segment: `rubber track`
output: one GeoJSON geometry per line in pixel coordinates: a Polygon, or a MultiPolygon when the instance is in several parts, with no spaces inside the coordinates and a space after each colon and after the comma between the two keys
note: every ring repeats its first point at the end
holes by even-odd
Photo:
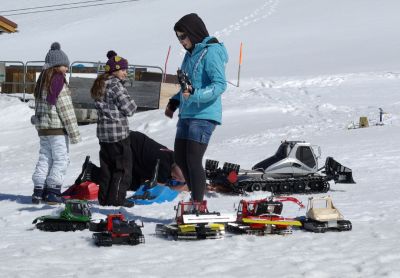
{"type": "Polygon", "coordinates": [[[243,191],[250,192],[257,191],[268,191],[272,192],[276,194],[290,194],[294,193],[299,194],[326,193],[330,187],[326,177],[322,176],[309,176],[307,177],[294,178],[280,179],[268,179],[268,180],[260,178],[250,178],[246,180],[239,181],[238,185],[233,185],[237,191],[243,191]]]}
{"type": "Polygon", "coordinates": [[[46,231],[53,232],[62,231],[66,232],[70,231],[83,230],[87,228],[89,228],[88,227],[87,223],[83,222],[70,222],[50,221],[47,221],[36,224],[36,227],[41,230],[46,231]]]}

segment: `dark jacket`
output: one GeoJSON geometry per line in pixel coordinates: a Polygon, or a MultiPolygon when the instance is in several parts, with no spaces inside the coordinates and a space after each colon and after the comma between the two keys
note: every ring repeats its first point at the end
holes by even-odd
{"type": "Polygon", "coordinates": [[[155,141],[144,134],[136,131],[131,131],[129,135],[132,153],[133,163],[133,167],[132,174],[133,178],[132,183],[133,185],[131,189],[136,190],[145,180],[149,180],[152,178],[157,159],[160,159],[158,175],[158,182],[165,183],[171,176],[171,167],[174,162],[173,156],[173,152],[164,146],[155,141]]]}

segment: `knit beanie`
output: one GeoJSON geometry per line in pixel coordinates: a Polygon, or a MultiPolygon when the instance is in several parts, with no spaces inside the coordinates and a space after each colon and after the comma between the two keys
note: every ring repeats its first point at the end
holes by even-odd
{"type": "Polygon", "coordinates": [[[47,54],[45,58],[45,68],[49,68],[59,66],[65,66],[69,67],[70,63],[68,58],[67,56],[61,49],[60,43],[56,42],[54,42],[53,44],[52,42],[50,49],[47,54]]]}
{"type": "Polygon", "coordinates": [[[126,69],[128,69],[128,61],[125,59],[119,56],[118,56],[116,52],[112,50],[110,50],[109,52],[108,50],[107,56],[108,60],[105,67],[105,72],[110,73],[114,72],[115,71],[126,69]]]}
{"type": "Polygon", "coordinates": [[[195,13],[191,13],[184,16],[175,24],[174,29],[175,33],[177,31],[186,33],[188,36],[194,47],[194,45],[203,41],[205,37],[209,36],[208,30],[207,29],[204,23],[200,17],[196,14],[195,13]]]}

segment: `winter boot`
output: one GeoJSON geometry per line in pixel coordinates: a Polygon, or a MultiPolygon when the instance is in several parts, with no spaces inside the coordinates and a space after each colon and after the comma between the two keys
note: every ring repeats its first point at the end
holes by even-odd
{"type": "Polygon", "coordinates": [[[134,207],[135,203],[134,205],[134,202],[128,201],[126,198],[121,206],[124,207],[125,207],[129,208],[134,207]]]}
{"type": "Polygon", "coordinates": [[[85,160],[82,166],[82,170],[80,174],[76,180],[75,179],[75,184],[78,185],[84,182],[88,181],[92,181],[91,177],[92,173],[93,164],[90,161],[90,156],[86,156],[85,160]]]}
{"type": "Polygon", "coordinates": [[[44,202],[51,205],[55,204],[59,204],[64,202],[64,200],[61,195],[61,186],[58,186],[54,188],[46,188],[44,196],[44,202]]]}
{"type": "Polygon", "coordinates": [[[32,204],[39,204],[43,201],[44,189],[41,187],[34,187],[34,189],[32,197],[32,204]]]}

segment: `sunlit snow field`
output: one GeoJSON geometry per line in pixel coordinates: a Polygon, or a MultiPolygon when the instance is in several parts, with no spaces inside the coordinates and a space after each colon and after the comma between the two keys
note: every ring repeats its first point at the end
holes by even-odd
{"type": "MultiPolygon", "coordinates": [[[[129,218],[143,221],[146,243],[138,246],[113,246],[107,249],[94,246],[90,231],[46,233],[33,228],[32,219],[45,214],[58,214],[63,206],[31,205],[32,184],[31,177],[38,155],[39,139],[29,120],[34,111],[16,98],[0,95],[0,272],[2,277],[189,277],[400,277],[399,216],[400,112],[399,19],[397,14],[400,4],[395,1],[341,1],[272,0],[268,1],[210,1],[144,0],[122,6],[97,8],[11,18],[19,23],[20,33],[0,36],[0,60],[42,60],[52,41],[59,41],[71,60],[103,60],[107,50],[114,49],[136,63],[163,65],[168,45],[172,45],[171,72],[180,64],[182,53],[172,31],[173,25],[183,14],[194,11],[203,17],[211,33],[215,32],[227,46],[231,59],[227,66],[228,79],[235,83],[239,41],[245,44],[243,74],[239,89],[229,85],[223,96],[223,124],[216,129],[206,153],[206,158],[237,163],[246,169],[274,153],[282,140],[303,140],[322,147],[321,167],[328,155],[352,170],[356,184],[332,184],[329,193],[338,208],[353,225],[353,231],[316,234],[296,229],[291,235],[264,237],[226,234],[225,239],[190,242],[165,240],[154,236],[155,223],[170,223],[173,219],[175,202],[129,208],[101,207],[94,203],[92,209],[94,219],[103,219],[108,213],[121,212],[129,218]],[[347,129],[363,115],[369,118],[370,128],[347,129]],[[374,126],[379,120],[379,107],[384,110],[383,126],[374,126]]],[[[139,131],[172,148],[176,127],[176,117],[172,120],[165,117],[162,110],[136,113],[130,120],[130,129],[139,131]]],[[[71,161],[64,188],[73,183],[87,154],[97,164],[99,147],[94,125],[80,126],[83,143],[69,146],[71,161]]],[[[207,194],[209,210],[233,213],[241,198],[256,199],[268,196],[268,192],[239,196],[207,194]]],[[[2,2],[2,9],[49,4],[53,1],[38,1],[34,4],[26,0],[2,2]]],[[[283,215],[292,217],[304,215],[305,211],[290,203],[285,203],[283,215]]],[[[294,195],[306,205],[309,195],[294,195]]],[[[190,197],[182,193],[176,201],[190,197]]]]}

